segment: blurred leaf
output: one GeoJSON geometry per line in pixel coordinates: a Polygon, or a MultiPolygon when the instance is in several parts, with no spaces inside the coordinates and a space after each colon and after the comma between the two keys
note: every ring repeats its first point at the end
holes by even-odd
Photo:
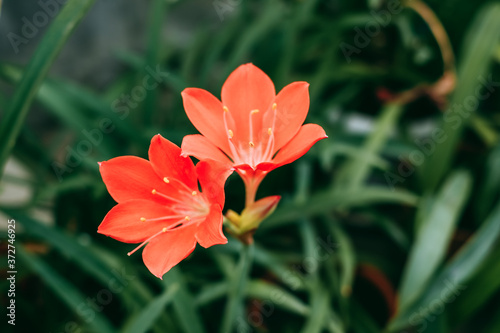
{"type": "Polygon", "coordinates": [[[239,261],[234,275],[231,281],[228,295],[228,299],[225,308],[220,328],[220,333],[227,333],[232,331],[236,321],[237,313],[238,315],[237,309],[242,306],[244,289],[246,288],[253,262],[254,245],[250,244],[243,247],[239,261]]]}
{"type": "MultiPolygon", "coordinates": [[[[150,24],[147,35],[148,40],[147,45],[146,57],[145,64],[151,68],[156,68],[160,60],[160,48],[163,43],[162,36],[162,28],[166,16],[168,1],[164,0],[154,0],[151,5],[150,20],[150,24]]],[[[158,94],[156,89],[148,91],[144,102],[143,119],[149,126],[153,121],[153,116],[156,109],[156,103],[158,94]]]]}
{"type": "Polygon", "coordinates": [[[454,107],[447,111],[450,116],[444,115],[444,120],[439,126],[444,130],[446,141],[437,145],[435,150],[425,161],[422,167],[422,180],[426,188],[430,190],[435,188],[449,168],[456,153],[456,149],[469,118],[470,113],[476,111],[477,104],[466,117],[454,110],[458,106],[470,108],[470,104],[465,103],[469,97],[475,97],[478,104],[477,91],[478,87],[486,88],[482,82],[492,75],[489,70],[500,38],[500,4],[494,2],[486,5],[475,17],[473,22],[463,43],[458,71],[458,84],[449,104],[454,107]]]}
{"type": "Polygon", "coordinates": [[[334,185],[336,190],[341,191],[351,191],[356,189],[364,183],[369,175],[371,167],[372,161],[377,160],[379,153],[386,143],[391,133],[395,128],[400,115],[403,109],[402,105],[394,104],[390,104],[385,106],[377,120],[372,132],[368,136],[359,154],[356,154],[356,158],[352,159],[343,166],[336,177],[334,185]]]}
{"type": "Polygon", "coordinates": [[[320,287],[320,283],[316,283],[313,287],[313,289],[311,292],[311,308],[310,315],[307,320],[305,324],[300,331],[302,333],[317,333],[321,332],[324,324],[327,319],[329,308],[330,297],[327,291],[320,287]]]}
{"type": "Polygon", "coordinates": [[[445,257],[448,246],[463,208],[466,203],[472,184],[472,180],[470,176],[467,172],[462,171],[452,173],[434,200],[433,205],[429,213],[417,233],[415,242],[412,247],[404,271],[399,294],[399,305],[400,311],[404,311],[421,293],[445,257]]]}
{"type": "Polygon", "coordinates": [[[473,114],[471,118],[471,126],[478,134],[488,146],[493,146],[497,144],[500,140],[498,139],[500,138],[499,134],[489,122],[485,119],[477,114],[473,114]]]}
{"type": "Polygon", "coordinates": [[[2,170],[9,155],[14,146],[22,126],[27,115],[32,101],[57,55],[68,38],[93,4],[95,0],[72,0],[67,2],[47,30],[36,51],[25,71],[23,77],[16,90],[11,100],[9,107],[5,112],[0,127],[0,170],[2,170]]]}
{"type": "Polygon", "coordinates": [[[491,253],[486,261],[482,264],[479,272],[472,278],[467,287],[468,288],[463,291],[462,298],[467,301],[453,303],[451,306],[451,313],[450,317],[458,319],[453,322],[454,326],[469,321],[470,317],[482,310],[500,289],[500,262],[498,259],[500,256],[500,246],[497,244],[495,251],[491,253]]]}
{"type": "Polygon", "coordinates": [[[301,217],[309,217],[324,214],[339,209],[345,209],[373,204],[390,203],[396,203],[414,206],[418,200],[418,196],[409,192],[400,190],[391,190],[385,187],[370,186],[348,192],[338,193],[332,193],[332,191],[318,191],[309,197],[307,201],[303,203],[292,203],[288,202],[280,205],[276,211],[267,219],[263,222],[259,229],[268,229],[277,227],[295,220],[301,217]]]}
{"type": "Polygon", "coordinates": [[[28,216],[17,211],[4,209],[7,215],[11,216],[23,226],[27,234],[36,236],[49,244],[80,266],[85,271],[93,276],[106,286],[111,280],[117,278],[101,260],[87,249],[81,245],[72,237],[64,233],[54,226],[48,226],[35,220],[28,216]]]}
{"type": "Polygon", "coordinates": [[[352,290],[352,286],[354,279],[354,275],[356,267],[356,261],[355,252],[351,241],[346,233],[342,229],[336,220],[327,217],[325,220],[330,231],[338,245],[337,250],[340,262],[340,293],[344,298],[348,298],[351,294],[352,290]]]}
{"type": "Polygon", "coordinates": [[[486,160],[484,167],[484,172],[482,169],[483,178],[479,188],[475,197],[475,209],[476,217],[480,220],[486,219],[487,214],[492,208],[494,204],[500,197],[500,143],[492,150],[486,160]]]}
{"type": "Polygon", "coordinates": [[[246,293],[248,297],[256,298],[265,301],[271,302],[272,306],[278,307],[289,312],[297,314],[302,316],[306,316],[310,314],[310,307],[297,297],[278,286],[267,282],[261,281],[253,280],[248,283],[246,290],[246,293]]]}
{"type": "Polygon", "coordinates": [[[194,304],[194,300],[191,294],[185,284],[185,279],[182,274],[182,273],[178,267],[174,267],[162,278],[169,284],[178,286],[178,290],[173,300],[173,304],[175,312],[185,332],[190,333],[201,333],[205,332],[202,325],[202,321],[196,309],[192,305],[194,304]]]}
{"type": "Polygon", "coordinates": [[[431,303],[437,300],[441,300],[447,302],[452,301],[461,295],[461,291],[466,288],[465,284],[473,277],[491,252],[500,234],[500,201],[486,220],[477,231],[458,252],[446,266],[437,273],[428,286],[417,301],[403,311],[398,313],[391,321],[388,327],[390,331],[396,331],[412,323],[426,320],[426,316],[431,316],[431,303]],[[453,300],[448,298],[453,295],[453,300]]]}
{"type": "Polygon", "coordinates": [[[142,333],[147,332],[154,323],[164,309],[166,305],[170,303],[175,296],[179,286],[176,284],[172,284],[166,288],[162,294],[157,297],[151,302],[136,316],[132,318],[122,331],[124,333],[142,333]]]}
{"type": "Polygon", "coordinates": [[[93,311],[93,318],[91,321],[87,316],[87,311],[81,311],[81,307],[87,305],[86,296],[81,294],[77,287],[73,285],[68,281],[63,278],[49,266],[36,256],[29,254],[24,248],[24,247],[18,244],[16,247],[19,258],[28,264],[33,271],[37,273],[49,287],[53,290],[55,294],[71,308],[73,312],[83,318],[81,319],[98,332],[109,333],[115,331],[110,322],[99,312],[93,311]]]}

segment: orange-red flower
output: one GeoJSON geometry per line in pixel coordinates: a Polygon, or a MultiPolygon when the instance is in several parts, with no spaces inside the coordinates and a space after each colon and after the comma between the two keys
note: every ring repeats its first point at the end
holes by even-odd
{"type": "Polygon", "coordinates": [[[222,88],[221,101],[205,90],[196,88],[187,88],[182,93],[185,110],[190,120],[202,135],[190,135],[185,137],[182,143],[183,154],[193,156],[201,160],[211,159],[232,165],[245,182],[250,200],[246,204],[252,204],[258,184],[268,172],[280,166],[293,162],[307,152],[314,143],[327,137],[322,127],[315,124],[303,124],[309,109],[308,82],[294,82],[286,86],[276,96],[274,84],[264,72],[252,64],[246,64],[237,68],[228,78],[222,88]]]}
{"type": "Polygon", "coordinates": [[[97,231],[125,243],[141,243],[131,254],[144,245],[143,260],[150,271],[159,278],[193,251],[197,243],[206,248],[216,244],[224,244],[228,241],[222,232],[222,208],[224,204],[224,184],[231,171],[225,166],[213,161],[201,161],[195,167],[191,159],[181,156],[181,149],[158,134],[152,139],[149,151],[149,161],[144,159],[132,156],[119,157],[100,163],[100,172],[110,194],[118,204],[109,211],[97,231]],[[201,186],[202,192],[198,189],[198,180],[201,186]]]}

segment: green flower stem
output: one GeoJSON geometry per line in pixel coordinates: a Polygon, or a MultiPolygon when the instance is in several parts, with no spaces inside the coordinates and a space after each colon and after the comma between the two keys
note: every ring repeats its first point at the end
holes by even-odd
{"type": "Polygon", "coordinates": [[[222,321],[220,333],[231,333],[236,322],[237,311],[243,303],[244,291],[248,282],[254,255],[254,247],[253,243],[248,245],[243,245],[239,262],[234,276],[232,280],[222,321]]]}

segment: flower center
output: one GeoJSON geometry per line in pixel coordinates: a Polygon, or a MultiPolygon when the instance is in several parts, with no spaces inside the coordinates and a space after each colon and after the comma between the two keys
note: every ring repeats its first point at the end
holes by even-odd
{"type": "MultiPolygon", "coordinates": [[[[249,112],[249,131],[248,142],[239,137],[236,143],[235,141],[234,131],[228,126],[232,120],[229,110],[225,105],[223,108],[223,117],[225,129],[227,136],[232,159],[235,164],[247,164],[254,168],[260,163],[272,160],[274,149],[275,139],[274,135],[276,123],[277,109],[277,104],[274,102],[269,112],[272,112],[272,120],[270,126],[265,130],[261,128],[255,128],[254,119],[256,114],[260,112],[257,108],[249,112]]],[[[267,113],[263,117],[264,120],[267,113]]],[[[236,125],[233,120],[233,125],[236,125]]]]}

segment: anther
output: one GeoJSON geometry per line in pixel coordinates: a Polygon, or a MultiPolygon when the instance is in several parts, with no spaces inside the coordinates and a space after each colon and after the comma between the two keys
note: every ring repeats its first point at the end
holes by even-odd
{"type": "Polygon", "coordinates": [[[225,112],[229,112],[229,110],[227,106],[223,106],[223,111],[225,112]]]}
{"type": "Polygon", "coordinates": [[[185,216],[185,220],[188,221],[192,220],[191,219],[189,216],[185,216]]]}
{"type": "Polygon", "coordinates": [[[153,196],[154,195],[157,193],[156,189],[153,189],[152,192],[153,196]]]}
{"type": "Polygon", "coordinates": [[[275,110],[277,108],[277,104],[275,103],[273,103],[272,108],[272,110],[275,110]]]}
{"type": "Polygon", "coordinates": [[[146,222],[146,218],[142,217],[140,219],[141,222],[146,222]]]}
{"type": "Polygon", "coordinates": [[[268,135],[272,135],[272,128],[268,128],[268,132],[267,130],[268,135]]]}
{"type": "Polygon", "coordinates": [[[165,183],[169,183],[170,182],[168,178],[166,177],[164,177],[163,180],[165,183]]]}
{"type": "Polygon", "coordinates": [[[251,112],[252,115],[257,113],[260,111],[257,109],[253,110],[251,112]]]}
{"type": "Polygon", "coordinates": [[[192,194],[194,196],[198,195],[197,194],[197,191],[192,191],[191,195],[192,194]]]}
{"type": "Polygon", "coordinates": [[[228,132],[229,137],[232,138],[234,134],[232,130],[229,129],[228,132]]]}
{"type": "Polygon", "coordinates": [[[250,140],[249,145],[252,149],[253,148],[255,147],[255,144],[251,141],[250,140]]]}

